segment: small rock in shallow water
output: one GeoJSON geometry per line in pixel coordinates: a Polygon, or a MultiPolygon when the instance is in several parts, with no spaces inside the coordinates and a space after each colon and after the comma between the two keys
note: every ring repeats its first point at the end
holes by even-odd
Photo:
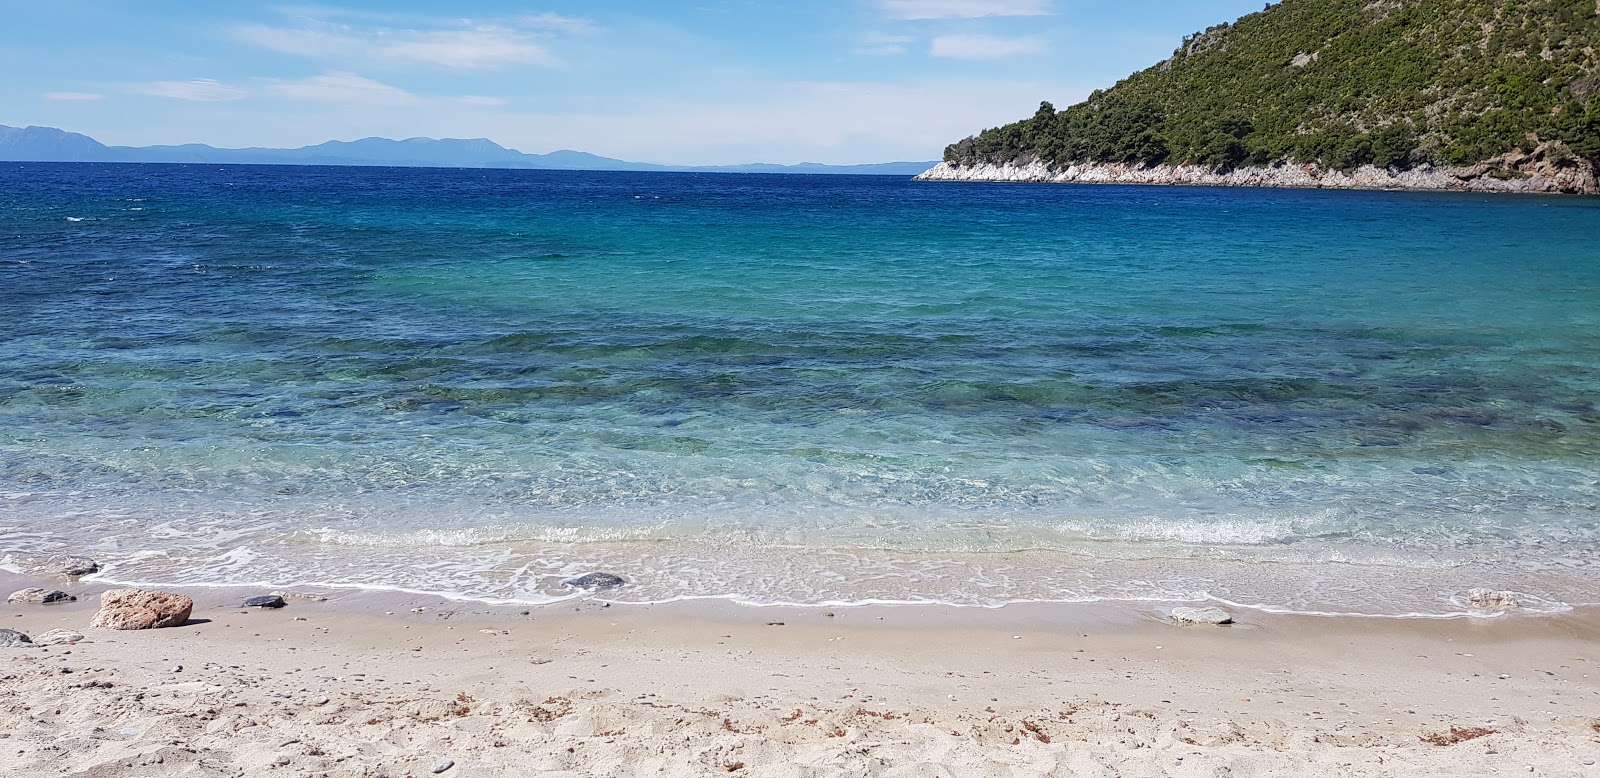
{"type": "Polygon", "coordinates": [[[1212,607],[1197,608],[1189,607],[1176,607],[1170,613],[1170,617],[1173,622],[1180,625],[1208,624],[1219,625],[1232,624],[1233,620],[1230,614],[1220,608],[1212,607]]]}
{"type": "Polygon", "coordinates": [[[250,598],[243,602],[243,607],[253,607],[274,609],[286,607],[285,601],[281,596],[275,595],[265,595],[250,598]]]}
{"type": "Polygon", "coordinates": [[[69,577],[75,578],[94,573],[100,571],[100,564],[94,560],[84,557],[69,556],[52,559],[47,567],[52,572],[69,577]]]}
{"type": "Polygon", "coordinates": [[[1468,592],[1468,604],[1475,608],[1487,610],[1509,610],[1521,607],[1515,592],[1493,590],[1485,588],[1474,588],[1468,592]]]}
{"type": "Polygon", "coordinates": [[[81,633],[66,629],[52,629],[39,636],[34,642],[39,646],[62,645],[70,645],[84,640],[85,636],[81,633]]]}
{"type": "Polygon", "coordinates": [[[19,647],[33,644],[33,641],[24,633],[8,629],[0,629],[0,648],[6,648],[19,647]]]}
{"type": "Polygon", "coordinates": [[[596,572],[564,580],[562,584],[569,587],[594,590],[600,590],[621,587],[627,582],[619,576],[610,573],[596,572]]]}
{"type": "Polygon", "coordinates": [[[41,588],[26,588],[13,593],[7,598],[7,603],[25,603],[48,604],[76,601],[77,597],[58,590],[48,590],[41,588]]]}
{"type": "Polygon", "coordinates": [[[90,622],[90,628],[105,628],[119,630],[137,630],[181,626],[187,622],[192,612],[193,600],[187,596],[161,592],[148,592],[136,589],[117,589],[104,592],[101,597],[102,605],[90,622]]]}
{"type": "Polygon", "coordinates": [[[454,765],[453,760],[447,759],[441,759],[436,763],[432,769],[432,773],[439,774],[451,769],[454,765]]]}

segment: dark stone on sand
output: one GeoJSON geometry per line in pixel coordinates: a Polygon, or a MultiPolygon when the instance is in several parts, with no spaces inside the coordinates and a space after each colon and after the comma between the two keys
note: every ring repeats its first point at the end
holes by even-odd
{"type": "Polygon", "coordinates": [[[9,629],[0,629],[0,648],[8,648],[32,645],[32,640],[24,633],[9,629]]]}
{"type": "Polygon", "coordinates": [[[600,590],[620,587],[627,583],[624,579],[614,574],[599,572],[595,572],[564,580],[562,585],[576,588],[594,590],[600,590]]]}
{"type": "Polygon", "coordinates": [[[41,588],[26,588],[13,593],[7,598],[7,603],[21,603],[48,604],[77,601],[77,597],[58,590],[48,590],[41,588]]]}
{"type": "Polygon", "coordinates": [[[272,609],[283,608],[286,604],[283,598],[277,595],[265,595],[248,598],[243,604],[244,607],[252,607],[272,609]]]}

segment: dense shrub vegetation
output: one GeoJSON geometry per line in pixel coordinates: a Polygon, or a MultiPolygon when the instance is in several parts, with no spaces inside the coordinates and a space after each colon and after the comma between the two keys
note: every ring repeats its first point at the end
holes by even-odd
{"type": "Polygon", "coordinates": [[[1571,153],[1600,162],[1600,0],[1286,0],[1263,11],[1188,37],[1171,58],[1061,112],[1044,102],[1033,117],[984,132],[946,148],[945,161],[962,164],[1040,161],[1056,165],[1078,162],[1209,165],[1224,168],[1265,165],[1284,160],[1348,169],[1365,164],[1404,169],[1420,164],[1472,164],[1548,140],[1563,140],[1571,153]]]}

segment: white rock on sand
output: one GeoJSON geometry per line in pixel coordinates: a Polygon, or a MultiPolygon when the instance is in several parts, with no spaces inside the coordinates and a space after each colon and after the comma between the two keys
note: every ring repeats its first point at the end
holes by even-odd
{"type": "Polygon", "coordinates": [[[72,645],[84,640],[85,636],[79,632],[67,629],[52,629],[34,637],[34,643],[39,646],[72,645]]]}
{"type": "Polygon", "coordinates": [[[1181,625],[1198,625],[1202,624],[1217,625],[1225,625],[1234,623],[1231,615],[1220,608],[1214,607],[1175,607],[1170,611],[1169,616],[1174,623],[1181,625]]]}

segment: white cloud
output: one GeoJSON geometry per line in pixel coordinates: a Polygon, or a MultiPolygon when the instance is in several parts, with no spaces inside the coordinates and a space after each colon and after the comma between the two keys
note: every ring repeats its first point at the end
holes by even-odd
{"type": "Polygon", "coordinates": [[[396,87],[351,73],[343,72],[332,72],[297,81],[280,81],[269,84],[268,89],[273,93],[288,98],[359,105],[413,105],[422,101],[417,96],[396,87]]]}
{"type": "Polygon", "coordinates": [[[1044,40],[1037,38],[1005,38],[982,35],[946,35],[933,38],[930,52],[931,56],[966,59],[997,59],[1041,52],[1044,47],[1044,40]]]}
{"type": "Polygon", "coordinates": [[[138,94],[198,102],[218,102],[242,99],[248,95],[244,90],[209,79],[198,79],[189,81],[161,81],[138,84],[131,87],[129,91],[138,94]]]}
{"type": "Polygon", "coordinates": [[[353,49],[363,48],[363,42],[356,38],[339,32],[337,28],[281,28],[262,25],[241,25],[232,29],[231,34],[235,40],[272,51],[299,56],[314,57],[325,57],[352,53],[353,49]]]}
{"type": "Polygon", "coordinates": [[[492,27],[467,30],[433,32],[414,35],[410,40],[377,44],[371,47],[372,53],[380,58],[460,69],[490,68],[514,64],[550,65],[555,62],[545,48],[508,29],[492,27]]]}
{"type": "Polygon", "coordinates": [[[657,101],[617,106],[617,113],[555,114],[507,113],[496,116],[475,115],[441,116],[428,135],[484,135],[530,153],[570,148],[627,160],[679,164],[725,164],[757,161],[791,163],[810,161],[837,164],[902,160],[937,160],[946,145],[989,127],[1030,116],[1043,98],[1067,105],[1087,95],[1087,88],[1017,80],[947,80],[910,84],[847,82],[765,84],[731,92],[715,101],[657,101]]]}
{"type": "Polygon", "coordinates": [[[524,28],[572,34],[586,34],[594,32],[596,28],[590,20],[576,17],[569,17],[547,12],[538,14],[524,16],[515,21],[515,26],[524,28]]]}
{"type": "Polygon", "coordinates": [[[917,39],[913,36],[885,34],[870,32],[863,36],[862,40],[855,50],[856,54],[880,56],[904,54],[907,50],[909,45],[917,39]]]}
{"type": "Polygon", "coordinates": [[[555,65],[555,58],[541,41],[557,34],[582,34],[594,29],[587,20],[550,14],[528,15],[509,22],[488,24],[459,20],[405,28],[374,26],[365,27],[327,20],[338,13],[329,10],[318,15],[303,15],[294,26],[240,25],[229,30],[232,39],[272,51],[296,56],[357,62],[364,64],[419,65],[466,70],[495,68],[518,65],[555,65]]]}
{"type": "Polygon", "coordinates": [[[1051,14],[1050,0],[881,0],[883,10],[895,18],[911,20],[998,17],[1041,16],[1051,14]]]}
{"type": "MultiPolygon", "coordinates": [[[[755,162],[817,162],[837,164],[938,159],[945,145],[984,129],[1032,116],[1042,98],[1064,106],[1087,97],[1091,86],[1013,78],[942,77],[909,83],[861,82],[721,82],[692,99],[650,98],[596,100],[590,110],[528,110],[463,103],[459,98],[419,95],[415,104],[342,107],[335,103],[307,102],[303,109],[265,102],[239,107],[248,114],[201,116],[181,129],[182,138],[220,145],[288,147],[319,143],[332,138],[392,137],[489,138],[505,146],[537,154],[567,147],[626,160],[692,165],[755,162]]],[[[101,140],[129,145],[175,142],[169,121],[150,119],[101,140]]],[[[515,100],[512,105],[539,105],[543,101],[515,100]]]]}
{"type": "Polygon", "coordinates": [[[47,100],[65,102],[82,102],[102,100],[105,96],[102,94],[96,93],[69,91],[46,92],[42,97],[47,100]]]}

